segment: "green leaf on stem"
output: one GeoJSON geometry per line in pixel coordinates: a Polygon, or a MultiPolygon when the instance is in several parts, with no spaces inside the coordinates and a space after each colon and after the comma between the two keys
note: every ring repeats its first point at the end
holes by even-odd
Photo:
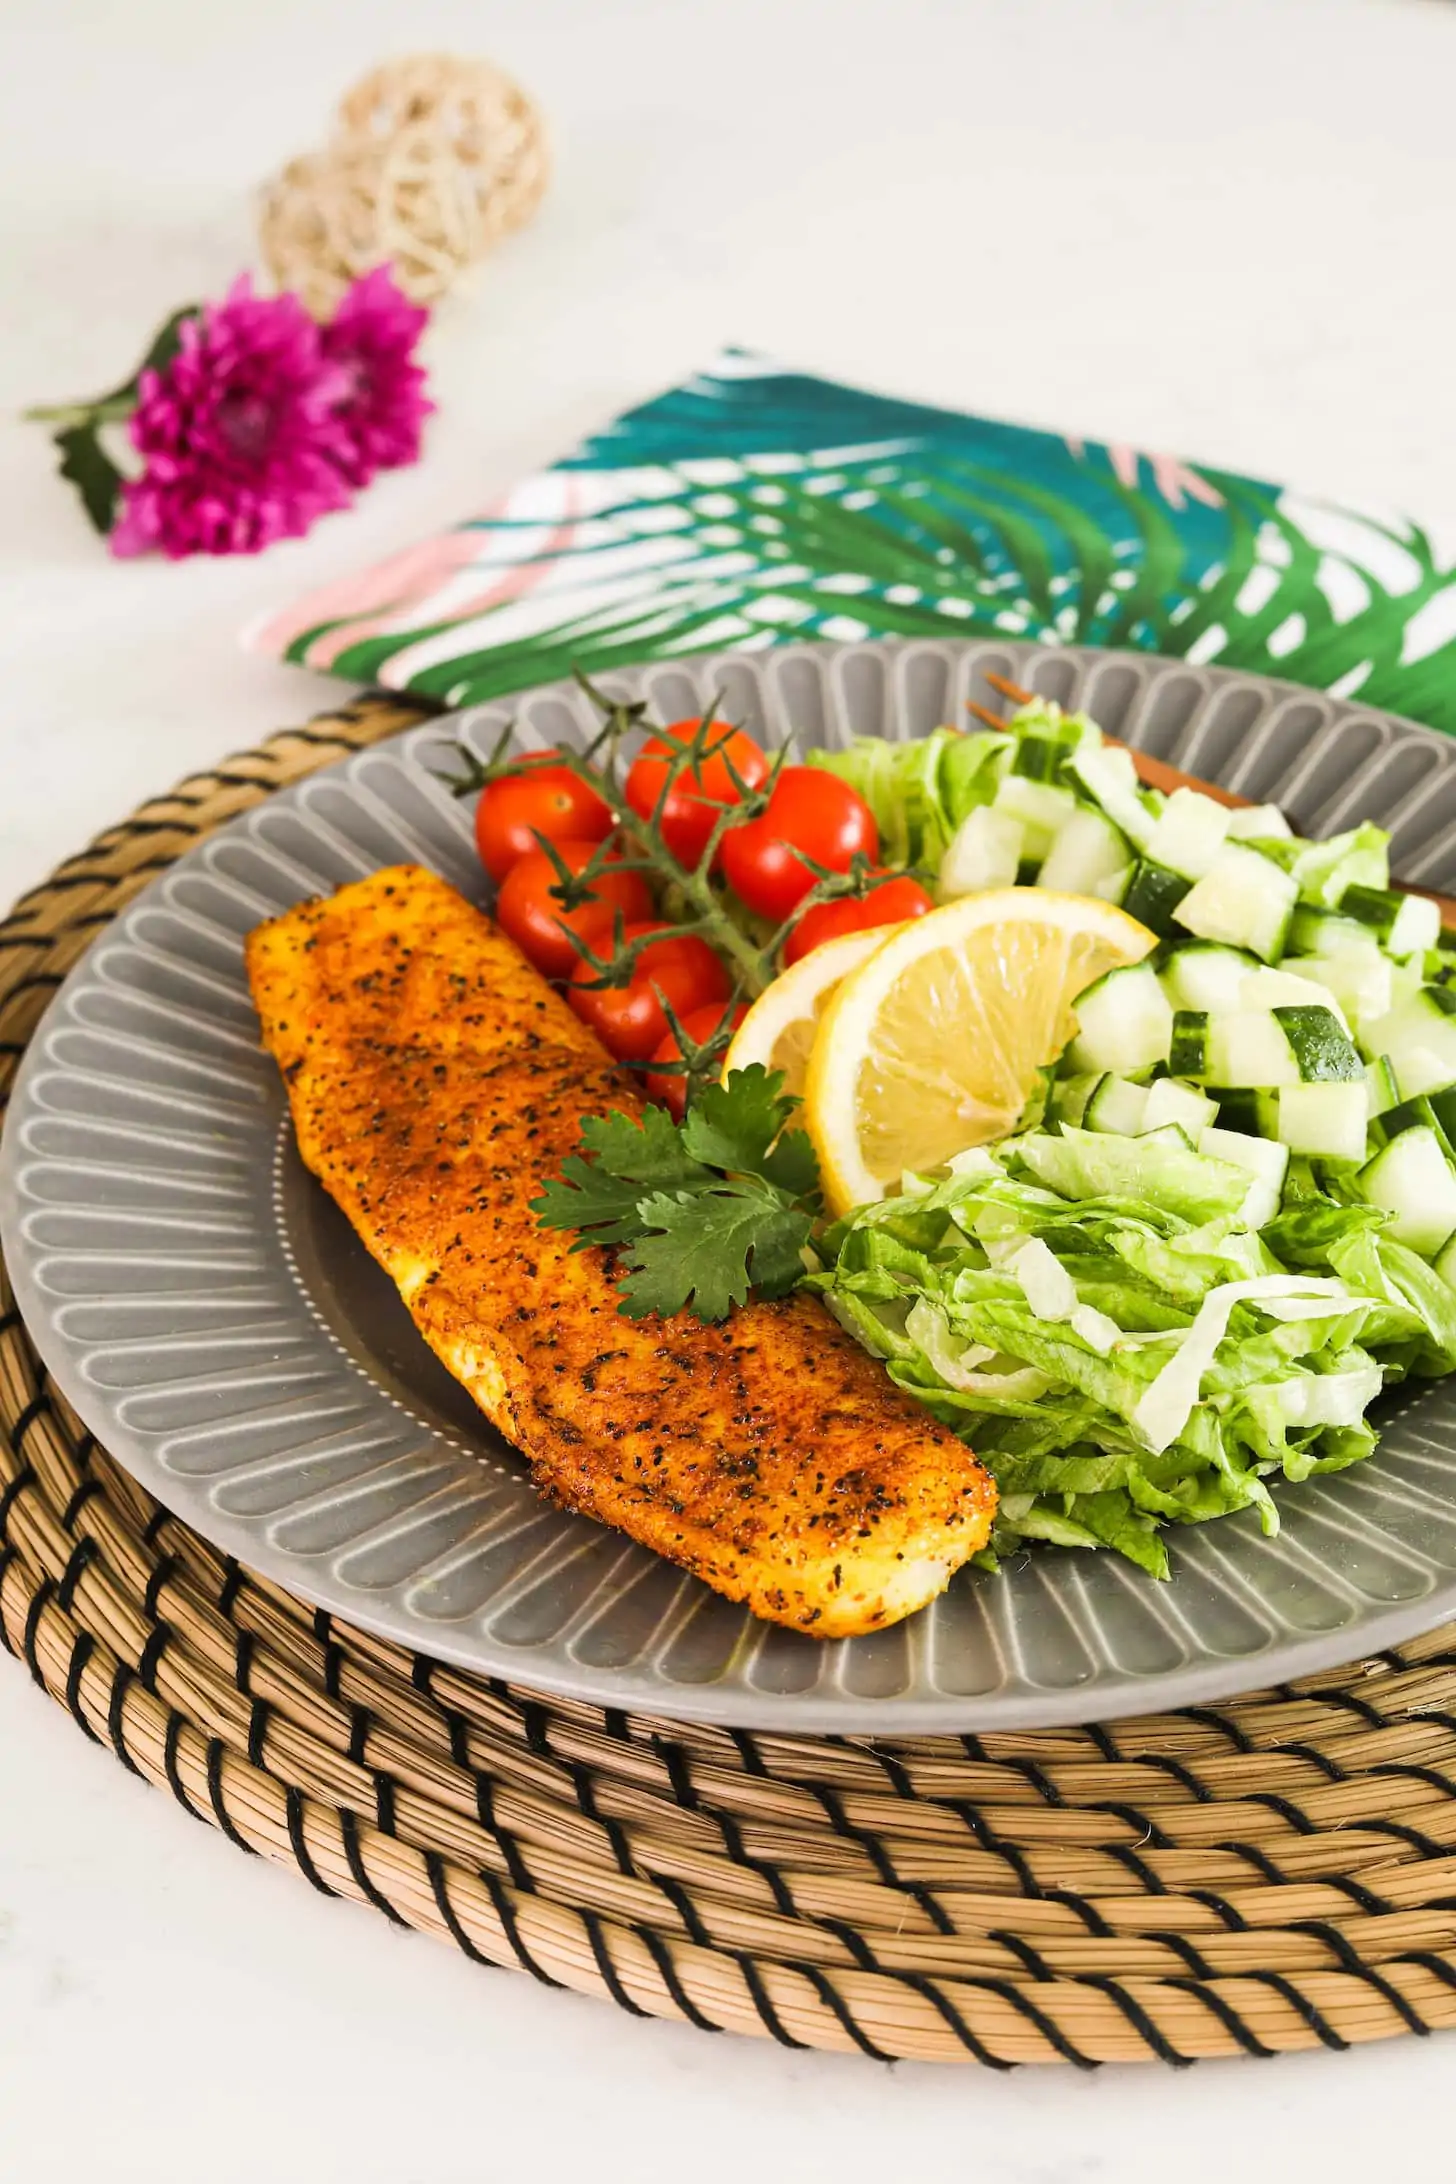
{"type": "Polygon", "coordinates": [[[182,330],[188,321],[200,315],[201,306],[194,303],[179,308],[161,326],[155,336],[132,383],[131,392],[139,386],[141,374],[147,370],[164,371],[180,351],[182,330]]]}
{"type": "Polygon", "coordinates": [[[60,455],[60,475],[77,487],[87,516],[98,533],[105,535],[113,528],[123,475],[101,447],[97,427],[92,424],[63,430],[55,435],[54,443],[60,455]]]}
{"type": "Polygon", "coordinates": [[[201,306],[194,303],[178,308],[158,329],[141,361],[127,380],[106,394],[78,407],[104,413],[112,422],[132,408],[139,391],[141,377],[147,370],[164,371],[180,351],[182,329],[187,322],[200,314],[201,306]]]}
{"type": "Polygon", "coordinates": [[[128,379],[105,395],[74,404],[36,407],[25,412],[26,419],[55,425],[54,442],[60,456],[60,475],[77,487],[88,519],[103,536],[113,529],[123,478],[122,472],[101,445],[100,434],[103,425],[123,422],[134,410],[142,374],[148,370],[164,370],[179,351],[183,326],[198,313],[200,307],[192,303],[174,312],[156,333],[141,363],[128,379]]]}

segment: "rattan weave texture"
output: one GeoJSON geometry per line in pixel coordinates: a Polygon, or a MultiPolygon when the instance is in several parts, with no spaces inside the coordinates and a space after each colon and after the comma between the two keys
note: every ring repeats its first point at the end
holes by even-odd
{"type": "MultiPolygon", "coordinates": [[[[630,2011],[875,2057],[1012,2062],[1193,2058],[1346,2044],[1456,2023],[1456,1628],[1338,1672],[1206,1710],[1035,1734],[865,1742],[728,1731],[598,1711],[470,1677],[341,1626],[241,1569],[167,1514],[106,1455],[50,1385],[0,1274],[0,1639],[87,1734],[240,1846],[295,1866],[312,1885],[448,1939],[475,1960],[604,1997],[630,2011]]],[[[369,700],[282,735],[142,808],[24,898],[0,930],[0,1088],[8,1081],[52,991],[100,926],[201,833],[290,780],[419,717],[391,700],[369,700]]]]}

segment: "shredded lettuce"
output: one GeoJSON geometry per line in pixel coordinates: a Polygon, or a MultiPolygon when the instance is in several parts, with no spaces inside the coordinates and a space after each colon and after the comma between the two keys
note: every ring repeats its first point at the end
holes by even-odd
{"type": "Polygon", "coordinates": [[[1280,1214],[1259,1234],[1240,1224],[1243,1175],[1172,1141],[1125,1140],[1070,1129],[985,1147],[900,1197],[859,1209],[822,1239],[823,1270],[808,1278],[844,1326],[886,1363],[890,1376],[973,1446],[997,1478],[1001,1504],[987,1560],[994,1563],[1028,1542],[1112,1549],[1152,1575],[1167,1575],[1165,1529],[1252,1508],[1267,1532],[1279,1527],[1271,1479],[1298,1480],[1361,1460],[1377,1441],[1364,1415],[1384,1383],[1407,1374],[1456,1370],[1456,1296],[1425,1261],[1381,1234],[1381,1216],[1366,1205],[1343,1204],[1304,1163],[1293,1174],[1280,1214]]]}
{"type": "Polygon", "coordinates": [[[848,781],[870,805],[878,827],[882,860],[891,865],[937,867],[953,833],[972,808],[992,801],[1009,748],[1007,738],[988,729],[963,735],[945,727],[917,740],[893,743],[877,737],[858,737],[842,750],[813,749],[807,761],[848,781]]]}

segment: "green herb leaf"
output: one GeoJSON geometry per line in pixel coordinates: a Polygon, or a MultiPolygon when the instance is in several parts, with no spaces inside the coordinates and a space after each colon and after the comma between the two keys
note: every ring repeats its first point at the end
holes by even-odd
{"type": "Polygon", "coordinates": [[[179,352],[183,326],[200,313],[201,307],[193,303],[176,310],[158,330],[140,364],[122,383],[100,396],[68,403],[31,405],[21,413],[27,421],[53,425],[65,431],[96,429],[103,424],[124,422],[134,411],[141,375],[149,369],[164,370],[179,352]]]}
{"type": "Polygon", "coordinates": [[[713,1083],[705,1086],[686,1116],[681,1131],[684,1146],[698,1160],[727,1171],[758,1174],[795,1197],[809,1196],[818,1190],[817,1162],[805,1132],[785,1130],[798,1102],[783,1094],[783,1076],[756,1063],[731,1073],[727,1084],[713,1083]]]}
{"type": "Polygon", "coordinates": [[[680,1131],[665,1110],[649,1106],[638,1120],[617,1111],[582,1121],[579,1153],[568,1157],[559,1176],[548,1180],[531,1207],[542,1227],[593,1232],[582,1237],[582,1245],[629,1241],[643,1232],[637,1204],[648,1192],[690,1186],[707,1187],[717,1179],[685,1151],[680,1131]]]}
{"type": "Polygon", "coordinates": [[[548,1180],[530,1206],[542,1228],[580,1232],[574,1250],[629,1241],[641,1235],[641,1223],[637,1209],[644,1188],[639,1182],[615,1177],[576,1155],[564,1160],[561,1174],[548,1180]]]}
{"type": "Polygon", "coordinates": [[[617,1176],[656,1188],[670,1188],[680,1182],[706,1180],[704,1169],[685,1143],[683,1133],[664,1109],[648,1105],[638,1119],[615,1111],[604,1117],[588,1117],[582,1122],[581,1143],[586,1155],[617,1176]]]}
{"type": "Polygon", "coordinates": [[[106,535],[113,527],[123,475],[101,447],[96,426],[91,424],[67,429],[56,434],[54,443],[60,454],[60,475],[77,487],[88,518],[99,533],[106,535]]]}
{"type": "Polygon", "coordinates": [[[155,335],[132,384],[137,386],[142,372],[149,370],[164,371],[180,351],[182,329],[187,322],[199,315],[202,306],[193,303],[179,308],[164,323],[155,335]]]}
{"type": "Polygon", "coordinates": [[[800,1254],[812,1228],[812,1216],[789,1206],[754,1182],[727,1182],[708,1192],[648,1195],[638,1211],[647,1232],[629,1251],[629,1272],[622,1285],[624,1314],[635,1319],[654,1312],[669,1315],[689,1307],[704,1321],[716,1321],[747,1301],[751,1287],[781,1296],[804,1271],[800,1254]]]}
{"type": "Polygon", "coordinates": [[[164,371],[180,351],[182,326],[200,314],[201,306],[192,302],[176,310],[158,329],[140,363],[126,380],[89,405],[94,411],[110,413],[113,417],[133,405],[138,392],[142,374],[149,370],[164,371]]]}
{"type": "Polygon", "coordinates": [[[781,1094],[782,1078],[756,1065],[704,1090],[680,1126],[655,1106],[644,1111],[640,1121],[617,1112],[583,1121],[579,1147],[531,1204],[542,1227],[582,1231],[577,1247],[611,1243],[628,1247],[622,1311],[632,1317],[691,1309],[706,1322],[721,1319],[754,1290],[766,1297],[783,1296],[805,1277],[804,1253],[819,1210],[817,1166],[807,1136],[784,1128],[797,1103],[781,1094]]]}

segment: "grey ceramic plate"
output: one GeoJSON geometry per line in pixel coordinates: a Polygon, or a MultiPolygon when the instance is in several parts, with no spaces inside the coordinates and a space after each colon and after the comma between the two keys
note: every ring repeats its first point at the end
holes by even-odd
{"type": "MultiPolygon", "coordinates": [[[[259,1572],[363,1626],[478,1671],[606,1705],[761,1726],[866,1733],[1033,1726],[1192,1703],[1350,1658],[1456,1614],[1456,1396],[1439,1386],[1387,1403],[1382,1451],[1353,1472],[1283,1492],[1277,1541],[1244,1516],[1173,1535],[1173,1580],[1160,1586],[1110,1556],[1044,1551],[993,1577],[963,1572],[933,1609],[873,1638],[825,1645],[761,1625],[621,1536],[541,1506],[515,1457],[423,1347],[391,1287],[295,1157],[274,1065],[260,1051],[242,969],[241,938],[256,921],[387,862],[416,858],[480,895],[468,815],[435,782],[458,730],[478,750],[514,715],[528,745],[579,736],[586,705],[564,685],[415,731],[305,781],[220,831],[149,887],[85,957],[58,994],[22,1067],[0,1153],[0,1210],[9,1269],[28,1325],[55,1378],[91,1429],[172,1510],[259,1572]]],[[[613,680],[671,720],[725,689],[727,713],[766,737],[839,744],[855,731],[914,737],[981,696],[988,667],[1089,708],[1110,732],[1258,799],[1280,800],[1301,832],[1321,834],[1367,816],[1392,829],[1400,874],[1449,890],[1456,884],[1456,746],[1418,728],[1282,684],[1143,657],[972,643],[804,648],[647,668],[613,680]]]]}

